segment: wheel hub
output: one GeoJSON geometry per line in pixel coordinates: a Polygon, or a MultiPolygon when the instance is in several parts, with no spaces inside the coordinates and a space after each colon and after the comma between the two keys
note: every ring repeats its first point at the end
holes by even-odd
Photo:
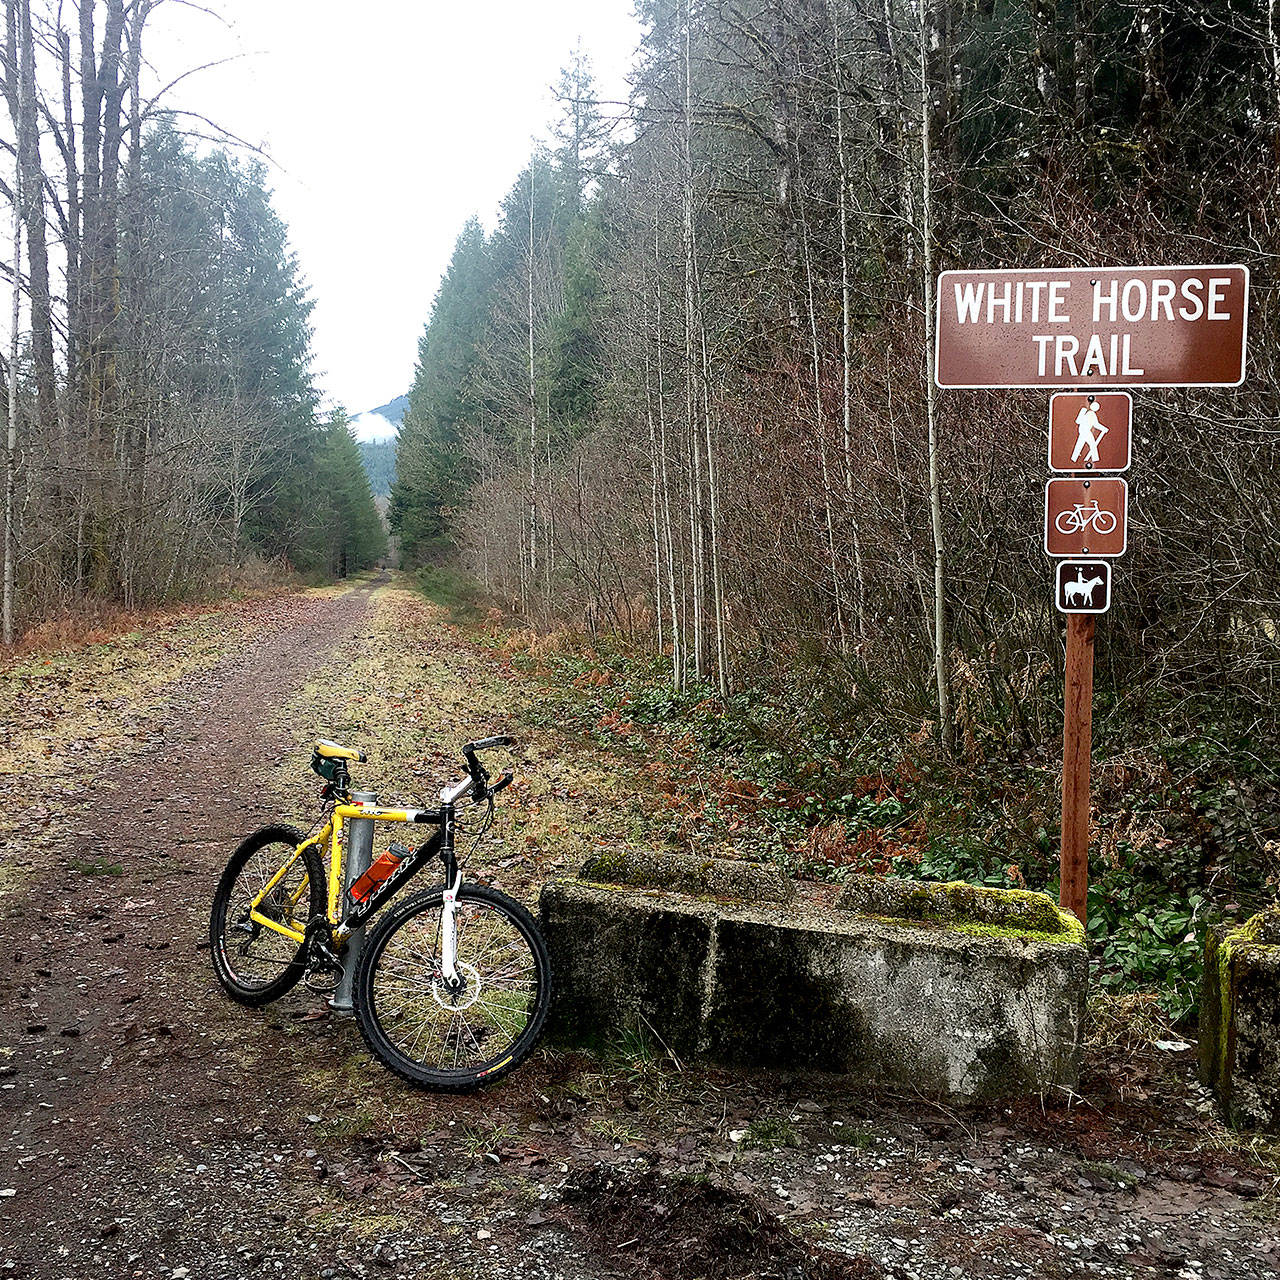
{"type": "Polygon", "coordinates": [[[450,985],[440,973],[433,980],[431,990],[433,998],[440,1007],[452,1012],[459,1012],[470,1008],[480,996],[481,983],[477,970],[469,964],[460,962],[456,966],[456,976],[454,982],[450,985]]]}

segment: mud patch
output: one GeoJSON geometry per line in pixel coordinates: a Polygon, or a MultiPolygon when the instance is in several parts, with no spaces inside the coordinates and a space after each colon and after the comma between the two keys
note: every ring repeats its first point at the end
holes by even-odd
{"type": "Polygon", "coordinates": [[[563,1193],[564,1210],[601,1258],[610,1260],[611,1274],[651,1277],[655,1280],[880,1280],[884,1270],[865,1257],[852,1257],[801,1239],[755,1197],[701,1178],[664,1177],[653,1170],[634,1176],[595,1167],[572,1180],[563,1193]]]}

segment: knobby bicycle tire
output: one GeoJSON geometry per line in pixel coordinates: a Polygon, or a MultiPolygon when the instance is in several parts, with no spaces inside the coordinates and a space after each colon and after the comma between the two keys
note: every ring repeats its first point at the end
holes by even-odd
{"type": "MultiPolygon", "coordinates": [[[[274,843],[296,849],[304,837],[295,827],[281,825],[263,827],[246,838],[233,854],[222,874],[212,904],[210,919],[210,941],[213,966],[220,985],[231,998],[246,1006],[259,1007],[277,999],[293,988],[303,975],[306,963],[306,944],[300,943],[291,959],[279,962],[282,966],[279,976],[271,981],[260,983],[248,982],[238,975],[233,961],[228,952],[228,910],[234,888],[251,856],[274,843]]],[[[321,861],[315,847],[303,851],[302,864],[307,876],[307,920],[325,912],[325,884],[321,861]]],[[[281,934],[281,945],[288,942],[281,934]]]]}
{"type": "MultiPolygon", "coordinates": [[[[423,1013],[422,1026],[428,1016],[445,1028],[439,1040],[446,1052],[453,1035],[456,1057],[466,1034],[479,1051],[484,1049],[464,1014],[477,1004],[482,1008],[477,1017],[484,1017],[485,1000],[507,1001],[508,1007],[488,1010],[499,1024],[502,1013],[525,1023],[509,1043],[500,1043],[491,1055],[463,1066],[430,1065],[413,1057],[407,1044],[396,1044],[390,1024],[397,1012],[379,1007],[378,977],[380,968],[399,961],[386,959],[401,930],[430,913],[438,921],[444,897],[441,887],[418,893],[400,903],[366,936],[355,974],[355,1005],[358,1024],[370,1052],[394,1073],[415,1086],[433,1091],[464,1092],[495,1081],[517,1068],[532,1052],[541,1036],[552,999],[552,975],[547,947],[531,915],[522,905],[497,890],[468,884],[459,891],[459,907],[484,908],[493,927],[503,920],[513,929],[512,939],[501,944],[498,954],[511,957],[510,963],[524,960],[515,936],[527,947],[531,978],[514,983],[515,990],[502,984],[514,980],[492,974],[488,989],[471,961],[489,958],[468,951],[467,925],[459,934],[459,967],[470,972],[463,998],[471,1003],[451,1004],[432,956],[406,942],[410,963],[422,965],[417,975],[404,974],[423,1013]],[[520,1012],[510,1007],[522,985],[531,988],[520,1012]]],[[[480,1026],[481,1039],[492,1033],[492,1025],[480,1026]]],[[[430,922],[422,921],[426,939],[431,936],[430,922]]],[[[483,926],[474,936],[483,937],[483,926]]]]}

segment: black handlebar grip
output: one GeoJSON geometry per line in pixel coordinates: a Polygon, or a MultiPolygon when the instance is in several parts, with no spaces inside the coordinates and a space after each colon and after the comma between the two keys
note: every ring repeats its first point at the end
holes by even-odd
{"type": "Polygon", "coordinates": [[[490,795],[495,795],[507,786],[513,781],[513,776],[511,772],[505,772],[492,787],[490,791],[490,795]]]}

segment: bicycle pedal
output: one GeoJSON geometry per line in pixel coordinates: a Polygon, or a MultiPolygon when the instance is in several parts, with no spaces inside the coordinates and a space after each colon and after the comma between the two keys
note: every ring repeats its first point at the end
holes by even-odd
{"type": "Polygon", "coordinates": [[[304,975],[303,981],[305,986],[314,993],[322,995],[330,994],[336,990],[343,976],[343,971],[341,966],[332,967],[326,966],[324,968],[308,970],[304,975]]]}

